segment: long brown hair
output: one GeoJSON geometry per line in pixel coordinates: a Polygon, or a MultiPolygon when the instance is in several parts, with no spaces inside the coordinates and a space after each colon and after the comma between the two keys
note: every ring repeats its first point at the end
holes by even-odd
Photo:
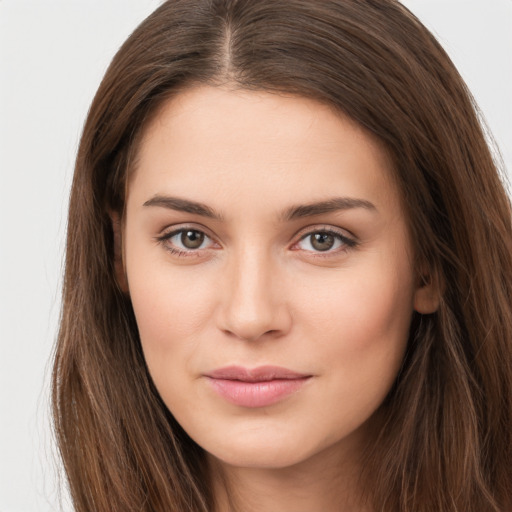
{"type": "Polygon", "coordinates": [[[502,512],[512,506],[512,247],[511,207],[486,141],[473,100],[452,63],[435,39],[406,8],[394,0],[174,0],[166,2],[138,27],[115,56],[99,88],[88,115],[78,153],[70,203],[62,315],[53,376],[53,409],[56,432],[75,508],[79,512],[146,511],[203,512],[212,508],[212,498],[204,468],[203,452],[178,425],[158,395],[145,365],[130,300],[116,284],[111,211],[123,212],[126,179],[144,126],[167,98],[193,83],[220,84],[227,82],[241,88],[302,95],[326,103],[343,112],[381,140],[394,161],[395,178],[401,190],[418,264],[428,269],[423,278],[437,280],[443,292],[440,307],[434,315],[414,316],[406,359],[392,391],[378,412],[379,426],[365,456],[364,480],[368,499],[377,512],[502,512]]]}

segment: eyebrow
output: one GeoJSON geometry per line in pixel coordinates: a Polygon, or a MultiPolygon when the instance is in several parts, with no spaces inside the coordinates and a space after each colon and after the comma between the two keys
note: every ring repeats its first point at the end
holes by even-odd
{"type": "Polygon", "coordinates": [[[323,214],[352,209],[361,208],[375,212],[377,212],[377,209],[374,204],[366,200],[356,198],[344,197],[337,197],[323,201],[302,205],[292,206],[285,211],[283,216],[284,220],[288,221],[323,214]]]}
{"type": "Polygon", "coordinates": [[[193,214],[221,221],[223,220],[223,216],[210,207],[202,203],[197,202],[181,198],[157,195],[144,203],[143,206],[155,206],[193,214]]]}
{"type": "MultiPolygon", "coordinates": [[[[292,206],[286,209],[281,217],[285,221],[289,221],[312,216],[344,210],[360,208],[376,212],[376,208],[371,202],[361,199],[346,197],[337,197],[322,201],[308,204],[292,206]]],[[[144,203],[143,206],[161,207],[174,210],[193,214],[221,221],[223,220],[223,215],[212,208],[202,203],[182,198],[157,195],[144,203]]]]}

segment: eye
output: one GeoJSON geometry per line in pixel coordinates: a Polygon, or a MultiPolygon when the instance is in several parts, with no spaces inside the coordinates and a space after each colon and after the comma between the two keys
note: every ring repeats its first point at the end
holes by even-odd
{"type": "Polygon", "coordinates": [[[188,253],[192,253],[202,249],[207,249],[214,245],[213,240],[207,235],[203,231],[191,228],[181,228],[164,234],[158,238],[158,241],[162,243],[167,250],[180,255],[184,255],[188,253]]]}
{"type": "Polygon", "coordinates": [[[327,253],[336,252],[340,250],[351,248],[356,246],[357,242],[341,233],[330,229],[325,229],[307,233],[297,242],[296,247],[301,250],[320,253],[327,253]]]}
{"type": "Polygon", "coordinates": [[[186,249],[197,249],[201,247],[207,237],[204,233],[197,230],[184,230],[174,235],[170,240],[175,244],[181,244],[182,247],[186,249]]]}

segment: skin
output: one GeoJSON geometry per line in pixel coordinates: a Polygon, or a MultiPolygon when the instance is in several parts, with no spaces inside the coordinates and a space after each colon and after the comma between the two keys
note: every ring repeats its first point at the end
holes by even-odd
{"type": "Polygon", "coordinates": [[[391,177],[390,161],[379,143],[356,124],[316,101],[299,97],[197,85],[169,100],[146,129],[128,188],[126,214],[118,233],[122,246],[123,270],[118,278],[131,297],[149,370],[162,398],[184,429],[207,452],[219,512],[230,510],[229,500],[239,504],[237,510],[304,511],[365,510],[359,500],[356,482],[360,453],[367,439],[373,416],[392,386],[403,359],[412,312],[429,313],[437,308],[435,289],[419,283],[399,193],[391,177]],[[298,391],[267,407],[248,408],[232,404],[215,392],[204,374],[232,364],[250,368],[271,364],[312,376],[298,391]],[[328,201],[337,198],[357,199],[342,208],[324,212],[297,210],[298,206],[328,201]],[[196,249],[185,248],[178,230],[185,228],[207,235],[196,249]],[[334,231],[332,248],[318,251],[311,234],[334,231]],[[201,203],[217,215],[213,218],[200,211],[181,211],[183,204],[167,197],[201,203]]]}

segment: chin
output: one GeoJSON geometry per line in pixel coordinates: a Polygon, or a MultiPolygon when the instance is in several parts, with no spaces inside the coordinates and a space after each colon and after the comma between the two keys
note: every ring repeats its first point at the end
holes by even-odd
{"type": "Polygon", "coordinates": [[[330,454],[339,460],[343,458],[347,450],[354,446],[355,436],[349,434],[346,438],[336,436],[325,432],[323,436],[313,432],[299,432],[293,433],[285,429],[280,432],[275,429],[268,429],[264,431],[251,430],[243,432],[231,433],[220,440],[210,439],[202,445],[208,454],[219,461],[230,466],[258,469],[282,469],[297,466],[306,461],[312,462],[319,456],[318,460],[325,460],[325,456],[330,454]]]}
{"type": "Polygon", "coordinates": [[[229,466],[256,469],[282,469],[294,466],[310,458],[312,454],[301,449],[299,450],[297,445],[291,447],[270,445],[264,446],[239,446],[236,444],[224,449],[220,449],[208,452],[210,456],[229,466]]]}

